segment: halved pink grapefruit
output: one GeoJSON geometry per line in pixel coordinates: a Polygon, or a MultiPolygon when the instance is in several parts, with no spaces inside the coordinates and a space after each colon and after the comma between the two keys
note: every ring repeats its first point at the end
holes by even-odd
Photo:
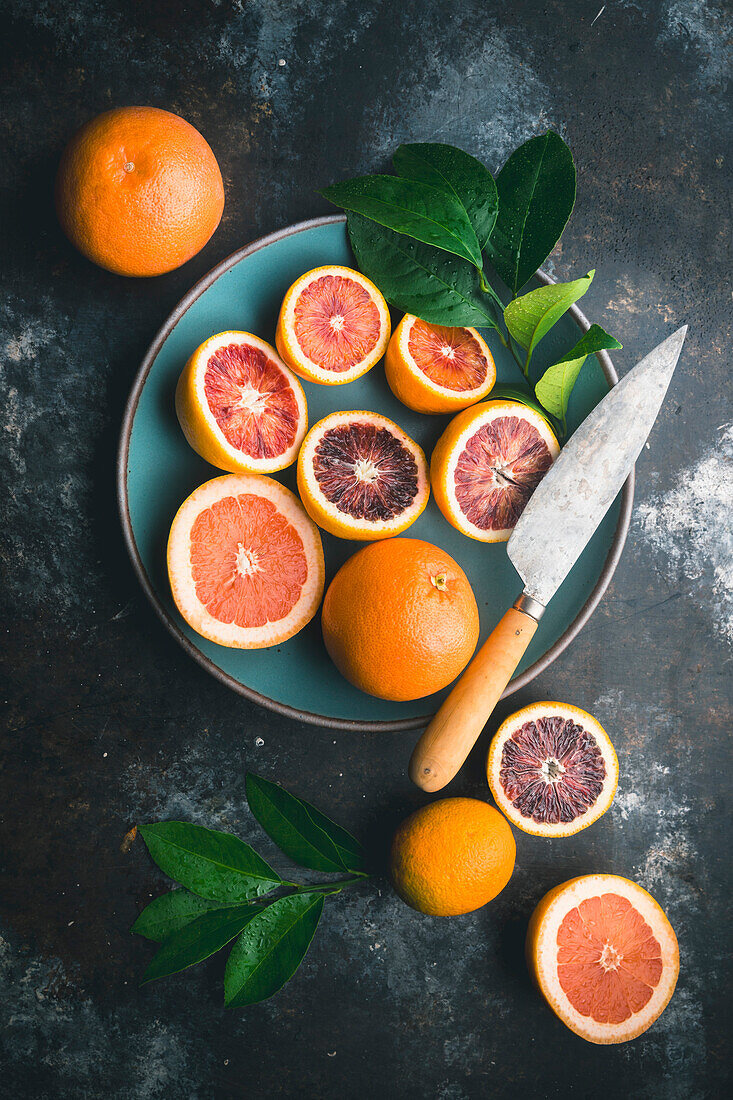
{"type": "Polygon", "coordinates": [[[423,451],[398,425],[383,415],[365,411],[333,412],[313,426],[301,447],[297,468],[298,489],[308,514],[323,529],[340,538],[367,541],[388,538],[400,533],[416,520],[426,506],[429,496],[429,484],[427,464],[423,451]]]}
{"type": "Polygon", "coordinates": [[[389,311],[384,298],[376,286],[358,271],[346,267],[324,266],[305,273],[287,291],[280,310],[276,334],[276,346],[285,363],[299,376],[313,382],[330,385],[347,383],[363,375],[383,357],[389,341],[391,328],[389,311]]]}
{"type": "Polygon", "coordinates": [[[186,499],[173,520],[168,545],[168,571],[174,600],[185,621],[201,636],[229,648],[255,649],[276,645],[294,636],[312,619],[321,601],[324,585],[324,561],[320,533],[293,493],[271,478],[256,474],[220,476],[203,484],[186,499]]]}
{"type": "Polygon", "coordinates": [[[592,874],[570,880],[550,891],[539,903],[530,920],[526,948],[529,970],[551,1009],[574,1033],[595,1044],[611,1044],[629,1041],[647,1030],[664,1010],[674,991],[679,971],[679,952],[676,936],[663,910],[648,892],[634,882],[613,874],[592,874]]]}
{"type": "Polygon", "coordinates": [[[449,327],[429,324],[407,313],[392,334],[385,358],[385,371],[388,383],[394,394],[402,403],[419,413],[436,414],[461,410],[486,397],[494,384],[496,376],[494,361],[488,346],[475,328],[449,327]]]}
{"type": "Polygon", "coordinates": [[[507,541],[530,496],[560,451],[559,445],[546,420],[534,410],[517,401],[499,399],[482,402],[457,414],[451,421],[436,445],[431,459],[430,476],[435,499],[445,518],[461,532],[479,541],[490,542],[507,541]]]}
{"type": "Polygon", "coordinates": [[[270,473],[283,469],[294,462],[308,426],[306,399],[299,381],[281,360],[273,347],[258,337],[246,332],[226,331],[204,341],[190,357],[179,379],[176,391],[176,409],[179,421],[189,444],[207,461],[218,468],[234,472],[270,473]]]}

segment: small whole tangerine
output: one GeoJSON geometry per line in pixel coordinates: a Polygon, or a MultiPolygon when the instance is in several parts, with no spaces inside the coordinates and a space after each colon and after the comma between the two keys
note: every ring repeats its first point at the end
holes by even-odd
{"type": "Polygon", "coordinates": [[[462,672],[474,652],[479,637],[479,614],[472,587],[461,567],[442,549],[422,540],[398,537],[371,543],[347,560],[332,580],[323,602],[322,627],[326,649],[341,673],[360,690],[379,698],[400,701],[422,698],[444,688],[462,672]]]}
{"type": "Polygon", "coordinates": [[[496,897],[507,884],[513,872],[516,855],[516,845],[511,828],[505,817],[487,803],[474,798],[455,797],[438,800],[417,810],[398,827],[392,842],[390,864],[392,882],[401,899],[421,913],[439,916],[454,916],[474,911],[496,897]]]}

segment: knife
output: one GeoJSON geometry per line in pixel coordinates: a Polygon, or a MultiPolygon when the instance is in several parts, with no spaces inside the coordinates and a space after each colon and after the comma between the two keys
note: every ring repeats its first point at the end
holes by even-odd
{"type": "Polygon", "coordinates": [[[594,533],[624,483],[644,445],[657,417],[682,348],[687,330],[685,325],[649,353],[603,398],[574,433],[529,500],[507,544],[507,552],[525,587],[471,662],[418,741],[409,765],[410,778],[427,792],[439,791],[453,778],[465,760],[523,656],[535,632],[541,615],[594,533]]]}

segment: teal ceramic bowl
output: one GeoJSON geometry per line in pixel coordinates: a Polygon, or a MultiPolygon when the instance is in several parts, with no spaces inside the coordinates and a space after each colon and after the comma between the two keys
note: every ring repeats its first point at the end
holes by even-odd
{"type": "MultiPolygon", "coordinates": [[[[125,539],[135,571],[158,616],[188,654],[224,684],[265,707],[309,723],[356,730],[398,730],[424,726],[448,691],[412,702],[395,703],[366,696],[343,679],[329,659],[322,642],[319,615],[296,637],[276,648],[249,651],[224,648],[197,635],[181,618],[172,600],[167,577],[166,547],[170,524],[180,504],[200,483],[220,474],[189,448],[175,417],[173,390],[188,356],[208,336],[227,329],[249,330],[274,344],[276,320],[285,290],[305,271],[324,264],[354,265],[342,216],[303,222],[254,242],[220,264],[188,293],[161,328],[145,357],[131,391],[122,428],[118,460],[118,496],[125,539]]],[[[592,614],[609,582],[626,539],[633,495],[633,474],[543,616],[529,649],[505,695],[524,687],[562,652],[592,614]]],[[[447,523],[432,500],[423,514],[404,534],[438,544],[458,561],[471,580],[480,610],[482,642],[523,587],[501,544],[487,545],[465,537],[447,523]]],[[[393,398],[381,364],[353,383],[329,387],[304,383],[311,424],[336,409],[370,409],[390,416],[429,454],[450,417],[416,415],[393,398]]],[[[572,431],[618,379],[608,355],[590,356],[573,391],[568,420],[572,431]]],[[[542,369],[572,346],[589,324],[579,309],[573,308],[542,342],[533,360],[542,369]]],[[[361,545],[323,534],[327,584],[341,564],[361,545]]],[[[496,361],[498,382],[518,382],[518,367],[490,332],[484,333],[496,361]]],[[[295,491],[294,467],[276,476],[295,491]]]]}

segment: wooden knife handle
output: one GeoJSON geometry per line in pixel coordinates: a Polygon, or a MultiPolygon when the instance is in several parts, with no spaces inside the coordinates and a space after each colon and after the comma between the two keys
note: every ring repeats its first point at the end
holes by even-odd
{"type": "Polygon", "coordinates": [[[409,774],[414,783],[427,792],[439,791],[452,779],[463,764],[526,650],[537,628],[538,622],[529,615],[512,607],[506,613],[473,659],[420,738],[410,760],[409,774]]]}

